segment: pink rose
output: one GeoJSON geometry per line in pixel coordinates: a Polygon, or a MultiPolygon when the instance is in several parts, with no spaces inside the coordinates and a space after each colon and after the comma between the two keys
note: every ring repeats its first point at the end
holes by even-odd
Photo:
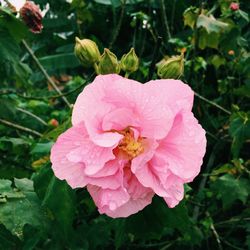
{"type": "Polygon", "coordinates": [[[194,94],[190,87],[178,80],[157,80],[142,84],[133,80],[127,79],[115,74],[97,76],[93,83],[87,86],[77,99],[73,109],[72,122],[73,126],[60,136],[51,151],[52,170],[59,179],[65,179],[72,188],[86,187],[102,215],[104,213],[111,217],[126,217],[141,210],[151,202],[154,195],[162,196],[170,208],[174,207],[183,199],[184,193],[183,184],[192,181],[199,172],[205,152],[206,144],[205,132],[199,124],[191,112],[194,94]]]}
{"type": "Polygon", "coordinates": [[[232,2],[230,5],[230,9],[233,11],[239,10],[239,4],[235,2],[232,2]]]}

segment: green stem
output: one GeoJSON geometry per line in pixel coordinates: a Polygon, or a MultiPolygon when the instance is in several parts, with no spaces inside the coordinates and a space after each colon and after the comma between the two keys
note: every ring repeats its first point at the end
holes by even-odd
{"type": "Polygon", "coordinates": [[[45,126],[49,126],[48,125],[43,119],[32,113],[26,110],[21,108],[17,108],[17,110],[23,113],[24,113],[29,116],[35,119],[45,126]]]}
{"type": "Polygon", "coordinates": [[[228,114],[229,115],[231,115],[231,112],[228,110],[224,108],[218,104],[212,101],[211,101],[197,93],[198,92],[194,92],[194,95],[200,99],[219,109],[228,114]]]}
{"type": "Polygon", "coordinates": [[[115,42],[119,34],[119,32],[121,28],[122,22],[124,17],[126,2],[128,0],[121,0],[122,5],[121,8],[121,12],[119,20],[117,26],[116,26],[113,34],[112,39],[109,45],[109,49],[110,49],[114,46],[113,45],[115,42]]]}
{"type": "Polygon", "coordinates": [[[160,0],[161,10],[162,14],[162,18],[164,26],[167,36],[167,40],[170,39],[171,39],[171,35],[170,31],[167,17],[166,13],[166,9],[164,0],[160,0]]]}
{"type": "Polygon", "coordinates": [[[151,80],[153,76],[154,72],[157,59],[157,57],[159,53],[160,48],[162,41],[162,37],[158,36],[156,44],[154,49],[151,63],[149,69],[149,73],[147,77],[147,81],[151,80]]]}
{"type": "Polygon", "coordinates": [[[18,124],[13,123],[9,121],[2,119],[0,119],[0,124],[2,124],[8,127],[16,129],[22,131],[27,132],[27,133],[41,137],[42,137],[42,134],[36,131],[26,127],[22,126],[18,124]]]}
{"type": "Polygon", "coordinates": [[[37,65],[40,70],[43,74],[49,83],[56,91],[59,95],[63,95],[61,96],[63,100],[69,108],[72,108],[72,106],[67,99],[62,93],[61,91],[54,82],[48,74],[44,67],[42,65],[39,61],[37,57],[35,55],[33,51],[29,46],[25,40],[23,38],[22,42],[24,46],[30,55],[37,65]]]}
{"type": "Polygon", "coordinates": [[[125,78],[129,78],[130,73],[128,72],[125,73],[125,78]]]}

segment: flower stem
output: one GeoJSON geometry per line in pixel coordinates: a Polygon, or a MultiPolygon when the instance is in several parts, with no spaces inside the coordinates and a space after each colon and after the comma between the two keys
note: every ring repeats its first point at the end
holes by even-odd
{"type": "Polygon", "coordinates": [[[37,131],[31,129],[20,125],[18,124],[13,123],[9,121],[2,119],[0,119],[0,124],[2,124],[8,127],[9,127],[22,131],[27,132],[27,133],[41,137],[42,137],[42,134],[37,131]]]}
{"type": "Polygon", "coordinates": [[[44,67],[42,65],[39,61],[38,59],[32,50],[24,39],[23,38],[22,42],[24,46],[30,55],[37,65],[38,67],[41,71],[45,77],[48,81],[50,85],[54,88],[59,95],[62,95],[62,98],[63,100],[70,109],[72,106],[64,95],[63,96],[61,91],[54,82],[48,74],[44,67]]]}

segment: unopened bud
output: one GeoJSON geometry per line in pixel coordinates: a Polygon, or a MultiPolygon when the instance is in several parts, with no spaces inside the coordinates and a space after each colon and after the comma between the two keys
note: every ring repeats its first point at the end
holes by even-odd
{"type": "Polygon", "coordinates": [[[100,61],[97,67],[97,74],[102,74],[102,75],[114,73],[119,74],[120,70],[120,66],[118,61],[116,55],[109,50],[109,49],[105,48],[104,51],[104,52],[101,57],[100,61]]]}
{"type": "Polygon", "coordinates": [[[89,39],[84,39],[80,40],[77,36],[75,39],[76,42],[74,51],[76,56],[84,67],[90,67],[92,66],[100,60],[100,53],[98,48],[95,42],[89,39]]]}
{"type": "Polygon", "coordinates": [[[56,119],[52,118],[48,123],[50,126],[54,127],[58,127],[59,123],[56,119]]]}
{"type": "Polygon", "coordinates": [[[131,73],[137,71],[139,67],[139,59],[135,52],[134,48],[131,48],[129,52],[128,53],[123,55],[121,59],[121,69],[126,72],[129,73],[131,73]]]}
{"type": "Polygon", "coordinates": [[[165,79],[178,79],[183,74],[184,70],[184,55],[182,54],[179,56],[174,56],[170,58],[161,60],[158,64],[158,68],[157,73],[160,78],[165,79]]]}
{"type": "Polygon", "coordinates": [[[33,33],[40,33],[43,27],[42,24],[42,14],[40,9],[38,5],[31,1],[26,1],[26,2],[20,10],[20,15],[24,22],[29,28],[33,33]]]}
{"type": "Polygon", "coordinates": [[[231,56],[235,55],[235,51],[233,50],[229,50],[228,53],[228,55],[232,55],[231,56]]]}
{"type": "Polygon", "coordinates": [[[230,9],[233,11],[235,11],[239,10],[239,4],[235,2],[232,2],[230,5],[230,9]]]}

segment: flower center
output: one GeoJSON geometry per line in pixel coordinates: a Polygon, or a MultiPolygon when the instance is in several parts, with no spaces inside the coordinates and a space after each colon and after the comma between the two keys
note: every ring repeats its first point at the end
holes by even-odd
{"type": "Polygon", "coordinates": [[[124,152],[128,155],[129,159],[132,159],[136,157],[144,151],[144,149],[142,143],[142,138],[139,137],[137,140],[134,137],[134,132],[129,128],[127,128],[122,131],[118,132],[124,135],[123,139],[122,139],[118,145],[118,148],[124,152]]]}

